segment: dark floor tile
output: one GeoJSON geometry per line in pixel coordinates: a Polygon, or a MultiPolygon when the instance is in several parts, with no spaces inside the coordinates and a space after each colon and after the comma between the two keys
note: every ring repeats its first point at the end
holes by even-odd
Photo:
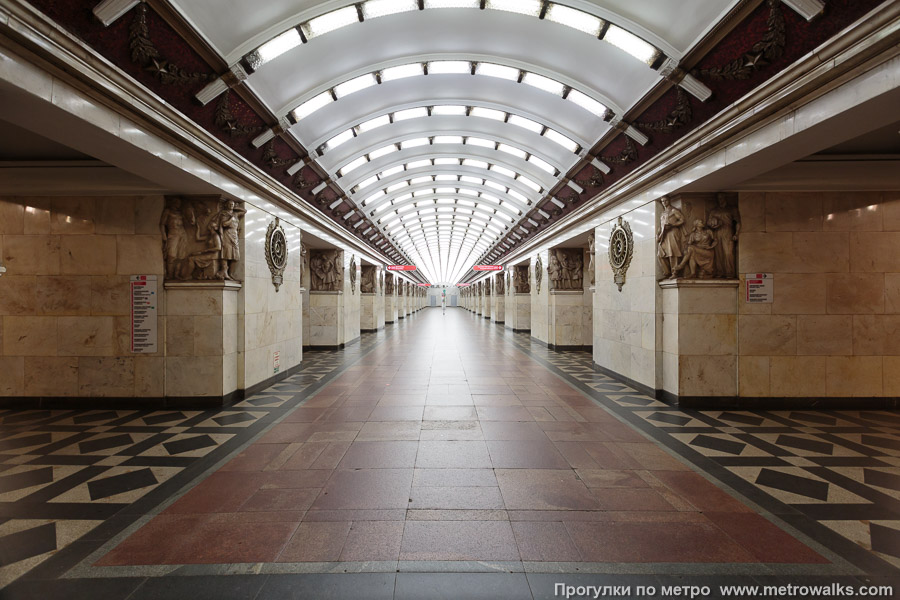
{"type": "Polygon", "coordinates": [[[72,579],[48,580],[38,581],[20,580],[0,590],[0,597],[4,600],[42,600],[57,599],[74,600],[125,599],[145,581],[142,577],[132,578],[72,579]]]}
{"type": "Polygon", "coordinates": [[[52,443],[52,437],[50,433],[41,433],[43,434],[28,435],[12,438],[0,440],[0,451],[7,451],[52,443]]]}
{"type": "Polygon", "coordinates": [[[105,411],[107,412],[96,413],[92,413],[84,415],[80,415],[73,418],[73,423],[77,425],[88,423],[96,423],[100,421],[107,421],[119,418],[118,415],[115,411],[105,411]]]}
{"type": "Polygon", "coordinates": [[[803,477],[766,468],[761,470],[755,482],[758,485],[769,487],[785,491],[823,501],[827,500],[829,488],[829,483],[820,480],[803,477]]]}
{"type": "Polygon", "coordinates": [[[8,535],[0,537],[0,566],[4,566],[57,549],[56,528],[55,523],[50,523],[8,535]]]}
{"type": "Polygon", "coordinates": [[[0,493],[4,493],[44,484],[49,483],[53,481],[53,468],[47,467],[22,472],[10,475],[0,476],[0,493]]]}
{"type": "Polygon", "coordinates": [[[154,414],[143,418],[143,422],[147,425],[154,425],[171,424],[175,422],[179,422],[184,420],[188,417],[181,412],[170,412],[172,413],[154,414]]]}
{"type": "Polygon", "coordinates": [[[175,455],[204,448],[216,446],[217,444],[210,436],[205,435],[187,438],[162,444],[169,454],[175,455]]]}
{"type": "Polygon", "coordinates": [[[149,578],[129,596],[128,600],[250,600],[255,598],[266,581],[267,577],[263,575],[229,575],[225,576],[174,576],[149,578]]]}
{"type": "Polygon", "coordinates": [[[145,468],[131,472],[95,480],[88,482],[88,489],[92,500],[99,500],[123,493],[158,484],[158,480],[149,468],[145,468]]]}
{"type": "Polygon", "coordinates": [[[214,418],[213,421],[222,426],[233,425],[255,420],[257,419],[253,414],[244,412],[240,413],[232,414],[214,418]]]}
{"type": "Polygon", "coordinates": [[[900,530],[872,523],[870,526],[871,541],[873,550],[895,557],[900,557],[900,530]]]}
{"type": "Polygon", "coordinates": [[[775,443],[782,446],[815,452],[822,454],[832,455],[834,451],[834,445],[829,443],[815,440],[798,436],[786,435],[779,435],[775,443]]]}
{"type": "Polygon", "coordinates": [[[693,446],[724,452],[735,455],[740,455],[745,448],[747,444],[704,434],[699,434],[689,443],[693,446]]]}
{"type": "Polygon", "coordinates": [[[395,600],[525,600],[531,600],[532,596],[526,576],[522,573],[473,573],[469,574],[451,573],[444,574],[418,573],[401,573],[397,575],[395,600]]]}
{"type": "Polygon", "coordinates": [[[133,444],[134,442],[131,436],[126,434],[95,438],[78,444],[81,454],[88,454],[122,446],[133,444]]]}
{"type": "Polygon", "coordinates": [[[363,573],[361,574],[319,574],[273,575],[268,578],[255,600],[344,600],[355,598],[370,600],[393,600],[396,573],[363,573]]]}

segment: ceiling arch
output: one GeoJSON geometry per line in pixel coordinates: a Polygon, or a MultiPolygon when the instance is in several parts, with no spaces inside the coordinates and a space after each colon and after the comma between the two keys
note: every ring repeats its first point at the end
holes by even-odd
{"type": "MultiPolygon", "coordinates": [[[[413,0],[273,0],[258,6],[242,0],[169,0],[230,65],[243,64],[248,76],[240,81],[280,121],[278,126],[254,139],[257,148],[276,135],[288,135],[303,147],[340,195],[329,206],[364,238],[383,233],[412,259],[427,262],[431,282],[449,284],[463,266],[507,233],[533,226],[547,193],[558,186],[614,126],[641,141],[631,123],[619,124],[706,31],[740,0],[645,0],[657,14],[649,15],[626,0],[413,0]]],[[[208,85],[197,97],[206,103],[227,88],[221,79],[208,85]]],[[[689,93],[702,95],[702,90],[682,84],[689,93]]]]}

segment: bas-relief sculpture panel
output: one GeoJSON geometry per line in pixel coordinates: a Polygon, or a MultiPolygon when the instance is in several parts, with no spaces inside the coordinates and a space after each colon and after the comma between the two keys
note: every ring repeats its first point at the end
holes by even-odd
{"type": "Polygon", "coordinates": [[[233,200],[208,196],[171,196],[166,199],[166,205],[160,217],[159,227],[162,238],[166,280],[173,281],[204,280],[237,280],[238,274],[236,270],[240,261],[240,235],[243,217],[247,211],[233,200]]]}
{"type": "Polygon", "coordinates": [[[529,267],[525,265],[514,266],[514,281],[515,293],[519,293],[526,294],[530,293],[530,288],[529,267]]]}
{"type": "Polygon", "coordinates": [[[375,266],[371,265],[365,265],[361,267],[361,276],[360,280],[361,292],[365,294],[376,293],[377,288],[376,283],[377,270],[375,266]]]}
{"type": "Polygon", "coordinates": [[[557,248],[549,251],[548,274],[551,290],[583,290],[583,252],[581,248],[557,248]]]}
{"type": "Polygon", "coordinates": [[[343,287],[343,251],[335,249],[330,250],[318,249],[311,249],[310,254],[310,289],[314,291],[341,291],[343,287]]]}
{"type": "Polygon", "coordinates": [[[737,245],[741,230],[741,217],[735,201],[727,194],[718,192],[713,199],[705,195],[685,195],[674,198],[666,196],[660,197],[659,227],[656,234],[658,262],[664,279],[713,279],[737,279],[737,245]]]}

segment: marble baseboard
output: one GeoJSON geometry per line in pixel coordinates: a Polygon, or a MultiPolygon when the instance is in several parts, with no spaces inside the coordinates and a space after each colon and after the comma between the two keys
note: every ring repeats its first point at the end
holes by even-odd
{"type": "Polygon", "coordinates": [[[721,410],[864,410],[886,410],[900,408],[900,397],[746,397],[724,396],[680,396],[661,389],[657,395],[657,399],[680,409],[721,410]]]}
{"type": "Polygon", "coordinates": [[[172,409],[185,410],[227,407],[238,403],[299,372],[302,367],[302,362],[244,390],[236,390],[223,396],[180,396],[158,397],[76,397],[36,396],[31,397],[19,396],[0,396],[0,409],[119,409],[152,410],[172,409]]]}
{"type": "Polygon", "coordinates": [[[515,333],[528,333],[530,332],[530,328],[514,328],[511,330],[515,333]]]}
{"type": "Polygon", "coordinates": [[[698,396],[680,395],[664,390],[656,390],[597,364],[593,363],[594,370],[617,380],[632,388],[638,392],[680,409],[717,410],[801,410],[805,409],[826,410],[876,410],[900,408],[900,397],[893,396],[875,397],[741,397],[733,396],[698,396]]]}

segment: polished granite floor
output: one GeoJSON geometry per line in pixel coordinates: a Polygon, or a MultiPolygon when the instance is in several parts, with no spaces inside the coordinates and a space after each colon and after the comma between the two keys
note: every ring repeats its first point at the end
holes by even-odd
{"type": "Polygon", "coordinates": [[[0,413],[0,581],[0,598],[550,598],[558,583],[574,586],[628,586],[636,598],[637,586],[708,585],[714,598],[720,585],[797,584],[900,585],[900,417],[888,412],[679,411],[593,371],[589,353],[553,351],[460,309],[419,312],[341,352],[308,352],[301,373],[235,406],[217,411],[9,411],[0,413]]]}

